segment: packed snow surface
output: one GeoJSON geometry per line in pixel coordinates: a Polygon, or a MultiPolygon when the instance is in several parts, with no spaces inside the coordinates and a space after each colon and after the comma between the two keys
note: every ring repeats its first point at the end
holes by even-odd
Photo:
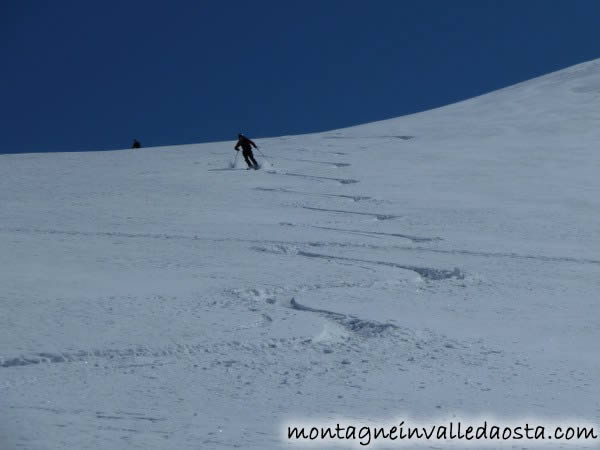
{"type": "Polygon", "coordinates": [[[600,295],[600,59],[453,105],[405,117],[317,134],[256,139],[262,171],[246,170],[241,154],[232,168],[234,142],[103,152],[0,155],[0,448],[64,449],[273,449],[291,446],[282,439],[282,425],[291,421],[350,419],[387,422],[403,415],[423,420],[458,415],[505,417],[577,418],[600,423],[600,295]]]}

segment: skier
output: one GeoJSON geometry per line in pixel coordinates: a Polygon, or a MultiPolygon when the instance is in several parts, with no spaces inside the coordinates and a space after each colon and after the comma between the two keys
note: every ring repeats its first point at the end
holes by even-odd
{"type": "Polygon", "coordinates": [[[239,151],[240,146],[243,151],[243,156],[248,166],[248,169],[254,168],[256,171],[259,167],[255,159],[252,151],[252,147],[257,148],[256,144],[251,140],[240,133],[238,136],[238,141],[235,146],[235,150],[239,151]]]}
{"type": "Polygon", "coordinates": [[[132,145],[132,149],[137,149],[141,148],[141,143],[136,139],[135,138],[132,145]]]}

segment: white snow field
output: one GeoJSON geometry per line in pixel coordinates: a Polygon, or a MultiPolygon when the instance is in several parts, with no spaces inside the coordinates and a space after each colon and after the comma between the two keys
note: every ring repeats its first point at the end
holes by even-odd
{"type": "MultiPolygon", "coordinates": [[[[285,439],[285,423],[352,420],[383,424],[405,417],[435,423],[436,418],[468,416],[600,423],[600,59],[453,105],[414,115],[323,133],[256,140],[271,164],[255,151],[263,170],[246,172],[241,154],[232,170],[233,142],[102,152],[0,155],[0,449],[269,449],[302,447],[285,439]]],[[[522,440],[507,448],[530,448],[536,443],[522,440]]],[[[388,441],[381,448],[398,448],[401,443],[388,441]]],[[[444,448],[444,442],[434,441],[425,447],[444,448]]]]}

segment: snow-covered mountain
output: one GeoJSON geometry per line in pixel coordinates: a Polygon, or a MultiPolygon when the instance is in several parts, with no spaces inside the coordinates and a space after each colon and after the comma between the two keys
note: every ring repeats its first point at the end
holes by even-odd
{"type": "Polygon", "coordinates": [[[512,417],[575,418],[600,423],[600,354],[600,60],[595,60],[470,100],[420,114],[323,133],[255,140],[267,158],[255,153],[264,170],[246,172],[241,156],[232,170],[233,142],[106,152],[0,155],[0,440],[2,448],[272,449],[290,445],[282,437],[283,424],[296,420],[390,420],[404,415],[424,420],[455,415],[512,417]]]}

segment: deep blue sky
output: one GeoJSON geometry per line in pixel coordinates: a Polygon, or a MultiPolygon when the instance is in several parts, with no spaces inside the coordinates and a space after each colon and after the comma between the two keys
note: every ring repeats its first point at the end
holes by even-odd
{"type": "Polygon", "coordinates": [[[407,1],[396,0],[212,1],[44,1],[0,1],[0,152],[64,151],[127,148],[135,136],[146,146],[164,145],[235,139],[238,130],[259,137],[320,131],[403,115],[458,101],[600,56],[599,0],[407,1]]]}

